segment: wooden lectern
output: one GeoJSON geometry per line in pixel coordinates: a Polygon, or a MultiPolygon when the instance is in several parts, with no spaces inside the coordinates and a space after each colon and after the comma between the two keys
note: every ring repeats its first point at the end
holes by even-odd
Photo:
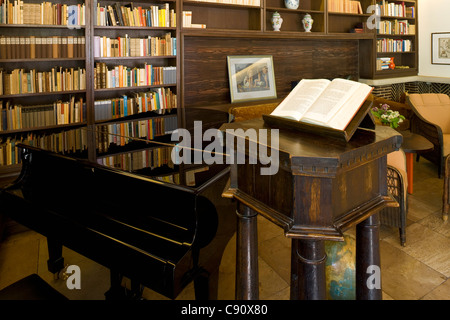
{"type": "Polygon", "coordinates": [[[227,132],[227,139],[234,139],[234,145],[229,151],[236,159],[245,153],[245,163],[231,163],[230,187],[222,195],[237,199],[237,240],[236,299],[259,299],[258,279],[257,213],[283,228],[286,236],[292,238],[291,271],[291,299],[326,299],[325,266],[326,258],[324,240],[344,241],[343,231],[353,226],[357,226],[356,243],[356,299],[381,299],[381,287],[368,285],[368,280],[380,266],[379,239],[379,221],[377,212],[384,207],[398,205],[387,193],[387,169],[386,154],[399,149],[403,137],[390,127],[378,126],[373,130],[357,130],[349,141],[294,130],[278,129],[278,146],[270,139],[273,128],[266,125],[262,119],[224,124],[220,129],[227,132]],[[261,175],[260,169],[269,166],[253,161],[258,154],[247,146],[256,143],[259,147],[273,148],[273,154],[278,152],[279,164],[278,171],[272,175],[261,175]],[[239,139],[245,139],[247,144],[244,149],[239,147],[239,139]],[[266,143],[259,138],[266,133],[268,138],[266,143]],[[248,134],[256,132],[256,136],[248,134]]]}

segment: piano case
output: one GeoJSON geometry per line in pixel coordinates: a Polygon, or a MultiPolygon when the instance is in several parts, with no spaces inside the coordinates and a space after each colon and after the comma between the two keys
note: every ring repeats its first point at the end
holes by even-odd
{"type": "MultiPolygon", "coordinates": [[[[106,267],[167,297],[174,299],[188,283],[194,280],[208,285],[195,293],[202,298],[216,299],[217,289],[211,290],[211,286],[217,285],[204,280],[218,271],[222,253],[235,230],[235,206],[230,200],[220,197],[229,176],[229,167],[220,171],[216,168],[216,174],[200,186],[193,188],[165,183],[141,176],[56,154],[28,146],[24,146],[22,172],[14,184],[2,190],[0,194],[2,212],[18,222],[46,236],[50,246],[61,249],[63,245],[101,264],[106,267]]],[[[49,258],[49,271],[56,273],[64,266],[60,250],[56,250],[49,258]]]]}

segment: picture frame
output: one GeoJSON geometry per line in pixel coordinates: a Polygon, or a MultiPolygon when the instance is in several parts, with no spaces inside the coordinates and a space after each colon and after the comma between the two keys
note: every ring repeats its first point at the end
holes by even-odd
{"type": "Polygon", "coordinates": [[[277,98],[277,94],[275,80],[273,64],[273,59],[271,55],[240,55],[238,56],[227,56],[227,60],[229,77],[229,81],[231,100],[232,103],[256,100],[273,99],[277,98]]]}
{"type": "Polygon", "coordinates": [[[432,33],[431,36],[432,59],[431,63],[433,64],[450,65],[450,32],[441,32],[437,33],[432,33]]]}

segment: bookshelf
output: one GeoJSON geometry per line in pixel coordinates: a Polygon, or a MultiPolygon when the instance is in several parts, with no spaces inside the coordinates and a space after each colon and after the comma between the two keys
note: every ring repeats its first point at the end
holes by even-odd
{"type": "MultiPolygon", "coordinates": [[[[97,162],[111,161],[116,153],[129,144],[133,147],[135,139],[150,140],[162,139],[178,127],[177,108],[177,72],[176,1],[141,1],[130,3],[93,0],[94,17],[91,36],[93,64],[93,126],[98,133],[95,138],[96,153],[95,158],[97,162]]],[[[163,165],[166,158],[157,157],[155,161],[163,165]]]]}
{"type": "Polygon", "coordinates": [[[370,55],[372,63],[361,67],[361,77],[376,79],[416,75],[418,71],[418,26],[417,11],[418,1],[411,0],[405,1],[383,1],[375,1],[380,18],[380,27],[377,29],[375,37],[369,41],[361,43],[360,54],[361,60],[370,55]],[[391,61],[396,65],[394,69],[388,67],[391,61]]]}
{"type": "Polygon", "coordinates": [[[371,33],[371,31],[363,27],[371,15],[367,13],[369,6],[373,5],[373,0],[362,0],[358,1],[340,0],[327,0],[328,26],[328,32],[332,34],[341,33],[356,33],[360,34],[365,33],[371,33]]]}
{"type": "MultiPolygon", "coordinates": [[[[360,77],[373,79],[417,74],[417,0],[395,1],[361,0],[358,6],[345,9],[345,0],[301,0],[298,9],[292,10],[285,7],[283,0],[211,0],[207,1],[185,0],[142,0],[134,2],[124,2],[109,0],[71,0],[63,3],[53,0],[49,3],[57,22],[39,21],[33,10],[44,7],[40,0],[30,0],[23,3],[22,12],[30,13],[19,16],[20,8],[14,9],[16,23],[0,20],[0,70],[3,84],[0,99],[5,116],[0,123],[1,167],[16,163],[15,142],[30,139],[37,145],[49,144],[65,152],[80,152],[94,162],[103,157],[111,157],[125,147],[116,141],[106,143],[100,136],[93,134],[96,130],[120,135],[126,132],[134,137],[164,141],[175,127],[189,127],[184,109],[212,105],[229,105],[229,87],[225,60],[227,55],[272,54],[278,69],[275,71],[279,100],[291,90],[291,82],[303,77],[360,77]],[[371,15],[367,11],[371,5],[384,5],[404,5],[405,17],[394,16],[390,13],[380,15],[385,25],[405,20],[415,27],[415,33],[380,34],[363,27],[371,15]],[[29,87],[31,83],[19,81],[14,89],[4,87],[6,78],[29,80],[35,75],[44,79],[40,86],[29,87]],[[394,57],[395,65],[409,67],[408,69],[376,70],[377,59],[394,57]],[[273,31],[270,19],[274,12],[279,12],[284,20],[280,32],[273,31]],[[314,20],[312,32],[305,32],[301,21],[307,12],[314,20]],[[77,10],[73,16],[81,21],[66,21],[68,6],[76,6],[77,10]],[[155,11],[158,17],[158,24],[150,18],[155,11]],[[135,128],[147,126],[145,134],[135,128]],[[336,9],[336,1],[344,7],[336,9]],[[120,22],[119,13],[125,14],[120,22]]],[[[0,0],[0,19],[7,18],[6,3],[10,9],[14,2],[0,0]]]]}
{"type": "Polygon", "coordinates": [[[318,34],[324,34],[326,30],[325,27],[325,21],[324,0],[314,1],[310,0],[304,1],[300,1],[299,7],[296,9],[287,9],[283,0],[266,0],[265,15],[266,17],[264,27],[264,31],[269,32],[273,32],[271,18],[274,12],[279,12],[283,19],[282,28],[283,32],[300,32],[305,33],[302,23],[302,20],[306,13],[310,14],[314,21],[311,32],[318,34]]]}
{"type": "Polygon", "coordinates": [[[0,91],[0,167],[8,166],[7,172],[15,167],[20,168],[20,159],[15,146],[18,142],[27,141],[37,145],[53,145],[56,150],[67,152],[82,152],[86,146],[86,140],[80,128],[86,125],[86,29],[85,25],[86,7],[83,2],[72,0],[59,3],[44,3],[31,0],[23,2],[1,1],[0,30],[0,72],[2,81],[0,91]]]}

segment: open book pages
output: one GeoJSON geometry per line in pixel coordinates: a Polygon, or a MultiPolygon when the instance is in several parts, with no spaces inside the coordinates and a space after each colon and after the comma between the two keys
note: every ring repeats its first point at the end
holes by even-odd
{"type": "Polygon", "coordinates": [[[270,115],[288,118],[295,120],[333,128],[343,131],[369,95],[373,88],[365,84],[349,80],[337,78],[331,81],[326,79],[302,79],[291,92],[270,115]]]}

